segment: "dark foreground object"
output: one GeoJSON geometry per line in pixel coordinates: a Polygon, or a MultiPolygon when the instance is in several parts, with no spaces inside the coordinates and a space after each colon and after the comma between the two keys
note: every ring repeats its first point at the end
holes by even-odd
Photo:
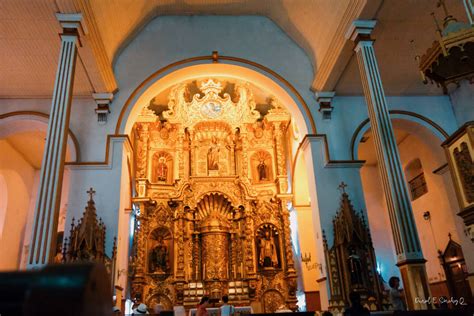
{"type": "Polygon", "coordinates": [[[101,264],[64,264],[48,266],[40,270],[34,271],[0,273],[0,316],[6,316],[107,316],[111,315],[112,307],[110,282],[105,267],[101,264]]]}
{"type": "Polygon", "coordinates": [[[311,312],[311,311],[309,312],[296,312],[292,313],[288,312],[280,313],[258,313],[252,314],[250,315],[265,316],[275,315],[284,316],[314,316],[315,314],[315,312],[311,312]]]}

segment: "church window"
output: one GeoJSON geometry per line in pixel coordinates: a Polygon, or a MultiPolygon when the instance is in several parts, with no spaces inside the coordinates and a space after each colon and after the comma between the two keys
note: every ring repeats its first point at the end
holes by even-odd
{"type": "Polygon", "coordinates": [[[412,201],[427,193],[428,189],[425,178],[421,162],[418,158],[410,162],[405,169],[405,173],[408,183],[412,201]]]}

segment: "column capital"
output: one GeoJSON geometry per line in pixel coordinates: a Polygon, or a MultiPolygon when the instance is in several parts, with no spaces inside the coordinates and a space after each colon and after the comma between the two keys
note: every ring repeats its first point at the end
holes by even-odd
{"type": "Polygon", "coordinates": [[[64,32],[68,31],[71,32],[76,33],[79,35],[86,35],[88,32],[85,22],[81,13],[56,13],[56,17],[58,21],[59,21],[64,32]]]}
{"type": "Polygon", "coordinates": [[[95,111],[98,116],[98,122],[104,125],[107,121],[107,116],[110,112],[110,107],[109,107],[114,95],[111,93],[93,93],[92,95],[97,105],[97,109],[96,107],[95,111]]]}
{"type": "Polygon", "coordinates": [[[333,99],[335,95],[335,91],[317,91],[319,92],[315,92],[316,101],[318,102],[319,106],[319,112],[323,115],[323,119],[330,119],[333,108],[332,104],[332,99],[333,99]]]}
{"type": "Polygon", "coordinates": [[[346,34],[346,38],[351,40],[355,42],[357,42],[361,40],[371,40],[370,36],[377,22],[376,20],[355,20],[350,26],[346,34]]]}

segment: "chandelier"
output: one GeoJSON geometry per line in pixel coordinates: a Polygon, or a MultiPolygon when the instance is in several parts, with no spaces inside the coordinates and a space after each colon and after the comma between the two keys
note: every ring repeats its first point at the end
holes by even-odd
{"type": "Polygon", "coordinates": [[[470,81],[474,80],[474,26],[457,21],[453,16],[448,13],[444,0],[439,0],[437,5],[442,7],[445,15],[441,27],[433,12],[432,14],[436,27],[438,38],[422,57],[417,56],[416,59],[419,63],[419,68],[424,83],[435,83],[442,88],[444,95],[448,93],[447,86],[452,83],[457,84],[462,80],[466,79],[470,81]]]}

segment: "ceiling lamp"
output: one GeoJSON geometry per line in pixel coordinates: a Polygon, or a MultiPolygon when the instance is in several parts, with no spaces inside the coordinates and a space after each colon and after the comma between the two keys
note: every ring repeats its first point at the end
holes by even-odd
{"type": "Polygon", "coordinates": [[[453,16],[448,13],[444,0],[439,0],[437,5],[443,8],[445,15],[441,28],[434,14],[432,14],[437,30],[438,40],[434,41],[432,47],[428,49],[421,58],[417,57],[423,81],[425,84],[429,82],[435,83],[442,88],[444,95],[448,93],[447,86],[452,83],[457,84],[464,79],[472,81],[474,78],[474,26],[457,21],[453,16]]]}

